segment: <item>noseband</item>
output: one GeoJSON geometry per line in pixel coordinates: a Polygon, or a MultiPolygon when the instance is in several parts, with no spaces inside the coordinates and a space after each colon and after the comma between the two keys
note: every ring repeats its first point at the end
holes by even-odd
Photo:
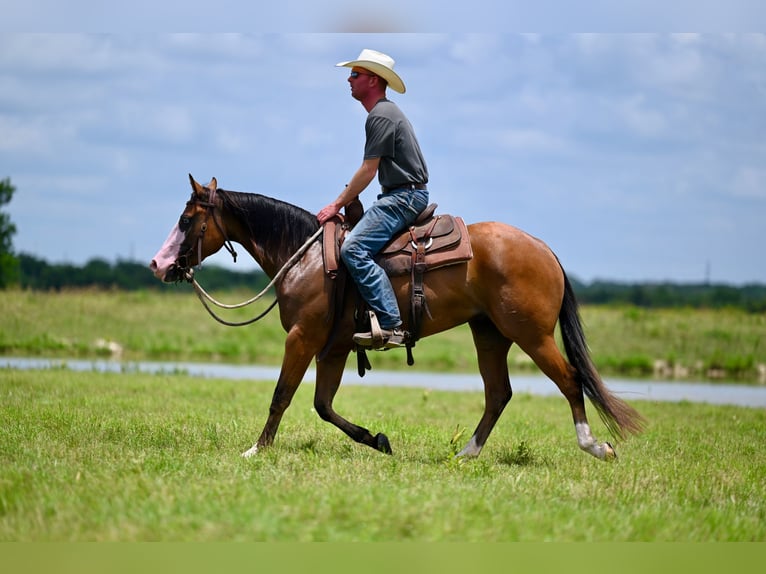
{"type": "Polygon", "coordinates": [[[202,247],[205,233],[207,229],[207,223],[211,215],[214,223],[224,239],[223,245],[231,255],[235,264],[237,259],[237,254],[232,243],[229,239],[215,212],[216,205],[215,201],[216,197],[216,189],[208,189],[209,193],[207,201],[203,201],[197,198],[196,194],[192,194],[192,198],[187,203],[187,207],[191,205],[197,205],[205,208],[205,219],[200,228],[200,232],[197,238],[191,245],[188,250],[177,258],[176,264],[179,269],[184,272],[184,276],[188,279],[190,268],[188,264],[189,256],[194,250],[196,245],[198,260],[198,266],[202,266],[202,247]]]}

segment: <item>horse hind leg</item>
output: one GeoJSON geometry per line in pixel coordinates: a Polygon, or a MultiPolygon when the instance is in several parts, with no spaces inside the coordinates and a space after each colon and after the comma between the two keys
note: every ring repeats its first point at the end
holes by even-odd
{"type": "Polygon", "coordinates": [[[469,322],[477,354],[479,369],[484,384],[485,398],[485,406],[483,415],[468,443],[456,456],[461,457],[478,457],[486,441],[507,404],[512,399],[512,392],[507,363],[507,358],[512,342],[502,335],[493,323],[486,316],[469,322]]]}
{"type": "Polygon", "coordinates": [[[582,385],[578,381],[575,376],[574,370],[564,358],[558,348],[553,337],[553,335],[545,338],[541,344],[532,348],[522,344],[522,349],[527,353],[543,372],[547,376],[555,383],[568,402],[572,413],[579,448],[597,458],[604,460],[611,460],[616,458],[616,452],[609,442],[599,443],[592,433],[587,419],[582,385]]]}

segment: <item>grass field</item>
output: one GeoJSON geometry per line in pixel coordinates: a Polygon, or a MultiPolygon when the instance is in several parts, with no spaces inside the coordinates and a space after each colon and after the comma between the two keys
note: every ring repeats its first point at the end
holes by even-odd
{"type": "MultiPolygon", "coordinates": [[[[258,437],[274,384],[195,379],[182,375],[98,374],[55,370],[35,372],[0,370],[0,541],[613,541],[766,541],[766,410],[683,403],[632,402],[650,422],[646,432],[618,446],[619,460],[612,464],[598,461],[578,450],[568,408],[563,398],[515,395],[479,459],[461,463],[452,457],[480,417],[483,394],[350,386],[341,389],[335,404],[339,412],[374,432],[387,432],[395,453],[390,457],[354,443],[312,411],[312,385],[303,385],[285,416],[275,446],[248,460],[238,455],[258,437]]],[[[605,430],[590,409],[595,434],[605,439],[605,430]]]]}
{"type": "MultiPolygon", "coordinates": [[[[78,358],[112,356],[116,348],[119,358],[127,360],[192,360],[275,365],[281,362],[284,338],[277,310],[255,325],[238,329],[222,326],[209,317],[193,293],[169,287],[161,292],[75,291],[56,293],[5,291],[0,298],[0,316],[4,317],[0,335],[0,355],[78,358]]],[[[588,341],[596,363],[603,374],[629,376],[687,377],[766,382],[766,314],[749,314],[739,310],[648,310],[635,308],[583,307],[582,314],[588,341]]],[[[476,361],[469,329],[465,325],[419,342],[415,350],[415,370],[476,372],[476,361]]],[[[383,369],[406,369],[404,353],[375,353],[373,367],[383,369]]],[[[509,359],[513,371],[537,370],[515,345],[509,359]]],[[[230,311],[232,319],[240,320],[251,317],[267,306],[259,303],[256,310],[230,311]]],[[[248,298],[251,293],[224,293],[220,298],[233,303],[248,298]]]]}
{"type": "MultiPolygon", "coordinates": [[[[481,415],[482,393],[349,386],[342,388],[334,404],[342,415],[392,439],[393,457],[356,444],[312,412],[313,385],[303,385],[286,414],[274,447],[248,460],[238,454],[252,445],[263,425],[275,383],[196,379],[177,372],[160,374],[73,372],[68,370],[24,371],[0,369],[0,541],[349,541],[461,541],[766,541],[766,409],[630,401],[650,421],[646,433],[617,446],[620,458],[614,465],[601,462],[578,450],[568,406],[563,398],[515,395],[478,460],[458,461],[452,456],[464,444],[481,415]]],[[[272,365],[280,363],[284,336],[276,311],[257,325],[240,329],[224,328],[209,317],[191,292],[171,289],[161,292],[78,291],[55,293],[5,291],[0,298],[0,355],[70,358],[118,358],[124,360],[218,361],[272,365]]],[[[659,362],[669,370],[664,376],[714,376],[758,382],[758,366],[766,363],[766,316],[732,310],[706,311],[587,307],[581,310],[593,356],[604,374],[652,374],[659,362]]],[[[415,370],[475,372],[476,362],[468,328],[462,327],[417,343],[415,370]]],[[[375,369],[405,369],[404,353],[390,352],[371,356],[375,369]]],[[[513,370],[534,369],[517,349],[509,358],[513,370]]],[[[588,409],[596,436],[608,439],[597,415],[588,409]]],[[[220,298],[237,302],[249,294],[229,293],[220,298]]],[[[249,318],[253,312],[233,312],[233,319],[249,318]]]]}

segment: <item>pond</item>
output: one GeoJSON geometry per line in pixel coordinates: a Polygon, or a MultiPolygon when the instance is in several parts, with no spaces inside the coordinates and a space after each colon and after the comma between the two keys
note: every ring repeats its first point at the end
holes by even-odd
{"type": "MultiPolygon", "coordinates": [[[[217,378],[236,380],[277,380],[279,367],[185,362],[125,362],[106,360],[75,360],[1,357],[0,368],[29,369],[64,368],[75,371],[163,373],[181,373],[196,377],[217,378]]],[[[725,383],[685,382],[637,379],[621,379],[605,377],[605,382],[611,390],[625,400],[685,401],[743,406],[755,408],[766,408],[766,386],[725,383]]],[[[348,368],[344,375],[343,384],[356,385],[423,388],[427,389],[461,391],[481,391],[483,387],[479,373],[427,373],[415,371],[370,371],[361,379],[353,368],[348,368]]],[[[542,375],[528,374],[511,374],[511,381],[514,393],[528,393],[536,395],[558,395],[559,391],[553,382],[542,375]]],[[[315,373],[313,369],[307,372],[304,382],[313,384],[315,373]]]]}

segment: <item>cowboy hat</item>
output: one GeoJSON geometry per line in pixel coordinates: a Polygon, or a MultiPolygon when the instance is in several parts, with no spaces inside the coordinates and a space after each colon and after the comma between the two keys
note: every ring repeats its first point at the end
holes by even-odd
{"type": "Polygon", "coordinates": [[[389,86],[398,93],[405,93],[406,88],[401,78],[395,73],[393,69],[395,61],[390,56],[374,50],[367,49],[363,49],[357,60],[341,62],[335,65],[338,67],[347,67],[352,68],[356,66],[364,68],[386,80],[389,86]]]}

